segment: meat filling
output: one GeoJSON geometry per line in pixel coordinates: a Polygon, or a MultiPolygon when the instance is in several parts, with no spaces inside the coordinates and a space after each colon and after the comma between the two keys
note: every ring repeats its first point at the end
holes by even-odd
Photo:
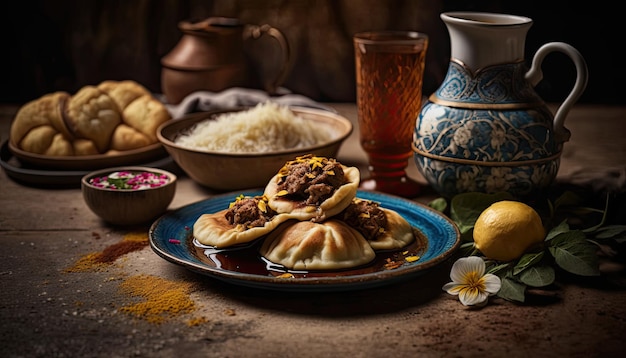
{"type": "Polygon", "coordinates": [[[382,234],[387,226],[387,218],[384,211],[380,208],[378,203],[366,200],[354,200],[342,213],[342,219],[349,225],[361,233],[366,239],[371,241],[377,239],[378,235],[382,234]]]}
{"type": "Polygon", "coordinates": [[[278,191],[286,191],[287,195],[304,201],[308,205],[318,205],[333,195],[334,191],[346,183],[344,172],[341,164],[332,159],[317,157],[310,155],[306,155],[288,163],[280,172],[282,176],[278,185],[278,191]]]}
{"type": "Polygon", "coordinates": [[[225,217],[231,225],[242,225],[248,228],[264,226],[266,222],[270,221],[276,213],[267,205],[267,199],[261,196],[253,197],[245,197],[239,196],[235,202],[233,202],[225,214],[225,217]]]}

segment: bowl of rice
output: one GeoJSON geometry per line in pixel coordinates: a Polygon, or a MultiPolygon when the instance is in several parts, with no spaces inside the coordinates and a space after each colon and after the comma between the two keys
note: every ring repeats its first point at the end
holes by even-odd
{"type": "Polygon", "coordinates": [[[310,154],[326,157],[336,157],[341,145],[353,130],[352,123],[347,119],[333,112],[305,107],[289,107],[269,101],[251,107],[196,113],[164,123],[157,130],[157,137],[169,154],[182,170],[192,179],[203,186],[218,191],[233,191],[243,189],[264,187],[285,163],[301,155],[310,154]]]}

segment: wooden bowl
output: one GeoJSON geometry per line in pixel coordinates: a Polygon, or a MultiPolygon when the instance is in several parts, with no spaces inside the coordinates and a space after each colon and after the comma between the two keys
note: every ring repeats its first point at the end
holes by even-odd
{"type": "Polygon", "coordinates": [[[169,121],[161,125],[157,130],[157,137],[180,168],[192,179],[203,186],[219,191],[233,191],[243,189],[264,187],[286,162],[294,159],[298,156],[310,153],[319,156],[332,158],[336,156],[341,145],[351,133],[353,129],[352,123],[346,118],[332,112],[316,109],[291,107],[292,112],[304,119],[315,123],[315,127],[330,133],[331,140],[314,146],[271,152],[240,153],[208,151],[192,149],[176,144],[175,139],[179,134],[189,130],[192,126],[213,116],[229,112],[240,111],[244,109],[196,113],[182,118],[169,121]]]}
{"type": "Polygon", "coordinates": [[[172,201],[176,190],[177,178],[175,174],[162,169],[138,166],[128,166],[103,169],[91,172],[81,178],[81,188],[84,200],[92,212],[108,223],[121,226],[145,224],[150,222],[165,213],[172,201]],[[159,175],[166,179],[164,184],[147,188],[133,189],[118,189],[91,183],[92,179],[105,177],[112,173],[124,171],[134,173],[143,173],[147,172],[159,175]]]}

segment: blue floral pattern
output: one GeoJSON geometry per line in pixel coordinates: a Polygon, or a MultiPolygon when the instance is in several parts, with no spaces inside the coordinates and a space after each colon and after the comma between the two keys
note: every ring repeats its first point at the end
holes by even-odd
{"type": "Polygon", "coordinates": [[[458,194],[468,192],[482,192],[487,193],[508,192],[519,197],[531,194],[549,187],[557,174],[560,162],[558,158],[540,164],[529,166],[493,166],[462,164],[452,163],[426,157],[415,153],[414,158],[418,167],[425,178],[435,191],[446,197],[450,198],[458,194]]]}
{"type": "Polygon", "coordinates": [[[543,103],[542,99],[537,95],[533,87],[524,77],[527,70],[523,62],[512,63],[486,67],[474,74],[460,63],[453,60],[449,64],[448,71],[444,80],[435,94],[439,98],[462,103],[503,104],[539,104],[543,103]]]}
{"type": "Polygon", "coordinates": [[[417,120],[413,140],[415,161],[424,176],[437,192],[446,197],[451,197],[459,193],[474,191],[491,193],[506,191],[518,196],[523,196],[550,185],[556,176],[560,163],[559,156],[563,145],[555,139],[552,114],[523,77],[524,71],[523,64],[519,63],[492,66],[473,74],[458,63],[451,61],[446,78],[435,94],[425,103],[417,120]]]}

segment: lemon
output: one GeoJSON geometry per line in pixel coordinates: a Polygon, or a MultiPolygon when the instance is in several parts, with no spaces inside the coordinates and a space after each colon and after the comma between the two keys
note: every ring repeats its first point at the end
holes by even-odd
{"type": "Polygon", "coordinates": [[[473,234],[475,247],[487,258],[500,261],[511,261],[520,257],[527,251],[544,240],[546,234],[539,214],[531,207],[521,202],[505,200],[492,204],[481,213],[475,223],[473,234]]]}

